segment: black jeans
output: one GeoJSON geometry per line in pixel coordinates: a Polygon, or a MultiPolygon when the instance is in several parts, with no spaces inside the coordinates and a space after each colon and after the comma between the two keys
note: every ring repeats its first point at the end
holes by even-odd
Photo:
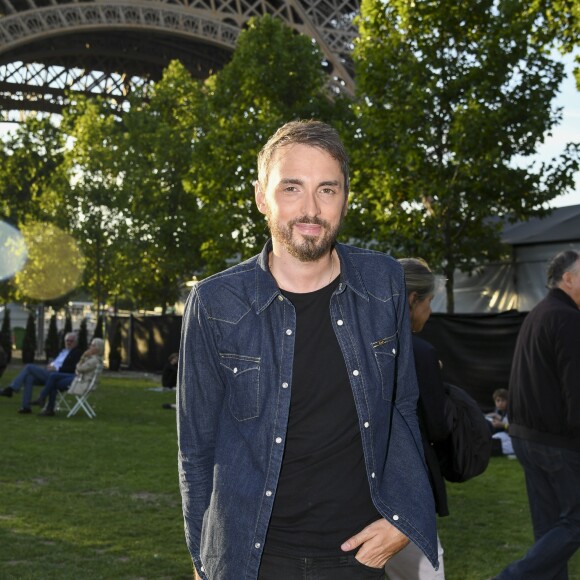
{"type": "Polygon", "coordinates": [[[358,562],[353,555],[346,554],[341,556],[306,558],[295,558],[268,554],[264,554],[261,561],[258,580],[384,580],[385,576],[384,568],[377,569],[366,566],[358,562]]]}

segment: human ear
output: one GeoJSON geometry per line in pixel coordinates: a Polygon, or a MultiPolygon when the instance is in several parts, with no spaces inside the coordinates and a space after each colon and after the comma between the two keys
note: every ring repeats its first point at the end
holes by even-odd
{"type": "Polygon", "coordinates": [[[262,214],[266,214],[265,194],[258,180],[257,179],[254,185],[255,189],[255,201],[258,209],[262,214]]]}

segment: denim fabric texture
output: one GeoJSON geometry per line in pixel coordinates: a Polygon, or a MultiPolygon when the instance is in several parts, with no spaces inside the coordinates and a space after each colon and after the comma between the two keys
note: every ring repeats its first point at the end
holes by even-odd
{"type": "Polygon", "coordinates": [[[15,378],[10,386],[14,391],[18,391],[23,386],[22,405],[21,403],[22,408],[30,408],[34,386],[44,386],[50,375],[52,373],[44,367],[33,364],[27,364],[15,378]]]}
{"type": "Polygon", "coordinates": [[[524,469],[535,542],[523,558],[509,565],[497,578],[503,580],[568,580],[567,562],[580,546],[580,453],[573,450],[549,446],[513,436],[512,440],[515,452],[524,469]]]}
{"type": "Polygon", "coordinates": [[[52,372],[48,378],[44,387],[39,396],[39,398],[48,399],[47,409],[53,411],[55,406],[57,394],[58,391],[63,391],[68,390],[75,377],[75,374],[69,373],[52,372]]]}
{"type": "MultiPolygon", "coordinates": [[[[232,580],[257,578],[283,456],[290,400],[296,319],[293,305],[282,295],[268,268],[269,241],[260,255],[198,283],[189,296],[183,320],[177,397],[179,452],[179,472],[187,544],[197,571],[204,580],[232,580]]],[[[378,511],[422,549],[435,566],[437,559],[435,507],[424,459],[416,412],[418,394],[403,271],[398,262],[384,254],[339,244],[335,246],[341,262],[341,280],[331,300],[330,311],[336,335],[348,370],[359,421],[366,469],[372,498],[378,511]]]]}

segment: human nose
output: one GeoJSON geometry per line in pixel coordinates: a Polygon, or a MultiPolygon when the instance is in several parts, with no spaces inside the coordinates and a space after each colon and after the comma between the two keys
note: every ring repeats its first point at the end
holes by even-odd
{"type": "Polygon", "coordinates": [[[302,211],[303,215],[312,216],[318,216],[320,212],[320,208],[316,194],[316,192],[312,191],[306,191],[302,199],[302,211]]]}

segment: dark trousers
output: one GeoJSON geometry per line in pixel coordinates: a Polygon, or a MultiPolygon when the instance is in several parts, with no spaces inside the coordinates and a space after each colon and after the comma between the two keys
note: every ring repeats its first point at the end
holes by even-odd
{"type": "Polygon", "coordinates": [[[568,580],[567,562],[580,546],[580,452],[543,445],[514,437],[512,439],[515,452],[524,470],[533,527],[535,542],[523,558],[507,567],[497,578],[503,580],[568,580]]]}
{"type": "Polygon", "coordinates": [[[358,562],[353,555],[346,554],[341,556],[308,558],[296,558],[264,554],[261,563],[258,580],[384,580],[385,573],[383,568],[379,569],[368,567],[358,562]]]}

